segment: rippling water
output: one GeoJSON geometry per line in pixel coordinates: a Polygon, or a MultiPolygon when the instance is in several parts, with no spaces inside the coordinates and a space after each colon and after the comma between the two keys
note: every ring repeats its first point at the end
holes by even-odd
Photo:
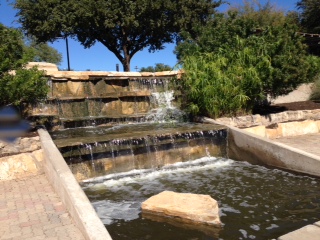
{"type": "Polygon", "coordinates": [[[320,217],[320,180],[312,177],[296,175],[280,170],[267,168],[243,162],[234,161],[229,159],[219,159],[211,157],[206,157],[187,163],[178,163],[174,165],[157,171],[143,170],[136,170],[123,174],[108,175],[104,178],[93,179],[85,183],[83,187],[94,207],[114,240],[121,239],[170,239],[175,240],[190,239],[223,239],[227,240],[238,239],[272,239],[311,223],[319,221],[320,217]],[[150,197],[165,190],[169,190],[177,192],[186,192],[198,194],[208,194],[219,202],[220,216],[224,226],[217,234],[212,234],[198,230],[183,229],[166,223],[155,222],[141,217],[141,203],[150,197]]]}

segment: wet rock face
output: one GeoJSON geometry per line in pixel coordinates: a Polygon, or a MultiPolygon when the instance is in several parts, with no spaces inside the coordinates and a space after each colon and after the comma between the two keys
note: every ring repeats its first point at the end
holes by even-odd
{"type": "Polygon", "coordinates": [[[221,226],[221,223],[218,212],[219,212],[218,205],[217,201],[212,198],[208,195],[203,195],[187,193],[177,193],[169,191],[165,191],[151,197],[142,203],[142,213],[148,216],[156,216],[166,217],[171,220],[173,218],[179,222],[189,224],[196,225],[200,225],[221,226]]]}

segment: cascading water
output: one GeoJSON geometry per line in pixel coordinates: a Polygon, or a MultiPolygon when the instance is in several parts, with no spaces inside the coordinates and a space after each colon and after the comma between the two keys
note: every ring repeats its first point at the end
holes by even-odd
{"type": "Polygon", "coordinates": [[[52,137],[75,175],[80,180],[108,174],[136,169],[150,168],[155,170],[162,166],[177,162],[189,161],[204,156],[226,156],[226,139],[227,133],[225,128],[218,126],[198,124],[182,123],[169,124],[163,123],[150,123],[148,124],[132,124],[109,127],[71,129],[52,133],[52,137]],[[91,167],[93,158],[95,168],[91,167]]]}
{"type": "Polygon", "coordinates": [[[135,82],[134,89],[145,90],[151,91],[150,98],[150,106],[152,109],[147,114],[143,124],[115,125],[104,127],[72,129],[52,133],[53,138],[72,170],[79,180],[121,171],[128,170],[146,168],[156,168],[178,161],[188,161],[199,157],[204,154],[209,155],[210,153],[225,157],[226,133],[224,127],[218,126],[194,124],[186,123],[182,122],[185,115],[174,103],[175,97],[174,91],[169,88],[170,79],[154,79],[149,81],[143,80],[135,82]],[[218,132],[225,132],[218,137],[212,132],[213,129],[218,132]],[[212,139],[217,139],[216,144],[212,145],[212,139]],[[94,164],[89,164],[94,158],[94,164]],[[79,163],[86,166],[79,167],[79,163]],[[207,136],[202,135],[204,130],[207,136]]]}
{"type": "Polygon", "coordinates": [[[174,106],[173,105],[172,103],[175,98],[174,95],[174,91],[170,91],[160,92],[156,92],[152,93],[151,98],[151,103],[154,108],[147,114],[146,119],[147,121],[156,122],[162,122],[177,121],[181,122],[185,116],[185,113],[178,108],[174,106]]]}

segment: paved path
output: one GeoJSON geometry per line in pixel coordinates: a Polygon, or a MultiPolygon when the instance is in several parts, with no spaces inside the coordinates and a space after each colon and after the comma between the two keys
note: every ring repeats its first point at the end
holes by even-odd
{"type": "Polygon", "coordinates": [[[317,133],[313,134],[309,134],[296,136],[290,137],[285,137],[274,139],[273,140],[273,141],[280,142],[289,146],[314,154],[318,156],[320,156],[320,133],[317,133]]]}
{"type": "Polygon", "coordinates": [[[28,177],[24,179],[4,181],[0,181],[0,239],[28,240],[43,239],[61,239],[65,240],[70,239],[84,239],[80,231],[73,223],[68,213],[57,195],[53,190],[46,177],[43,173],[39,175],[28,177]]]}

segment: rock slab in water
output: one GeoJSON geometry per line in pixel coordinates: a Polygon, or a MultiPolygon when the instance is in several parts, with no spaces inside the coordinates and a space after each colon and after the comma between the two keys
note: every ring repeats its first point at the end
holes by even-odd
{"type": "Polygon", "coordinates": [[[177,193],[170,191],[164,191],[151,197],[142,203],[142,213],[145,214],[158,216],[165,217],[176,220],[180,222],[192,224],[203,225],[221,226],[221,222],[219,217],[219,213],[218,205],[217,201],[212,198],[208,195],[203,195],[187,193],[177,193]]]}

